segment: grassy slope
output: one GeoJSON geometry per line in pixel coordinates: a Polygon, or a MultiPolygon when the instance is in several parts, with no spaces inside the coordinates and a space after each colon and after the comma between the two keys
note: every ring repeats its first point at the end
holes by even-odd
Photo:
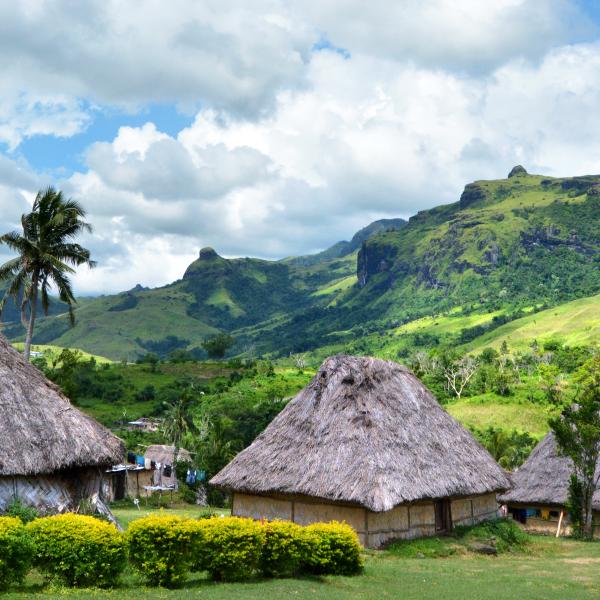
{"type": "Polygon", "coordinates": [[[214,583],[195,575],[181,591],[140,587],[134,575],[126,574],[120,587],[113,590],[68,590],[60,588],[44,588],[40,577],[32,574],[20,591],[12,591],[2,596],[8,600],[34,598],[55,599],[68,597],[77,600],[92,598],[102,599],[181,600],[198,597],[208,600],[263,600],[267,598],[281,598],[337,600],[374,600],[389,599],[416,600],[502,600],[591,600],[600,596],[600,580],[597,575],[600,562],[600,543],[589,543],[549,539],[538,540],[534,554],[501,555],[497,557],[455,556],[445,559],[427,558],[421,559],[397,557],[388,552],[368,552],[364,574],[353,577],[310,577],[299,579],[278,579],[228,584],[214,583]]]}
{"type": "Polygon", "coordinates": [[[488,346],[498,348],[504,340],[512,349],[525,349],[536,338],[540,343],[548,339],[557,338],[569,345],[579,345],[596,343],[600,342],[600,294],[559,305],[550,309],[515,320],[500,327],[478,338],[467,347],[471,350],[478,350],[488,346]]]}
{"type": "MultiPolygon", "coordinates": [[[[50,360],[62,353],[63,347],[52,345],[43,345],[33,344],[31,348],[31,352],[42,352],[46,359],[50,360]]],[[[111,364],[113,361],[105,357],[89,353],[84,351],[79,348],[69,348],[80,353],[83,360],[89,360],[92,358],[99,364],[111,364]]],[[[17,350],[22,351],[25,343],[17,342],[12,344],[17,350]]]]}

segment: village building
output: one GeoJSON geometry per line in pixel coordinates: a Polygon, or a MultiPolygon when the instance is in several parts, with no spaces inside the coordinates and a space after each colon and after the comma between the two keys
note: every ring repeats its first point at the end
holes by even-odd
{"type": "Polygon", "coordinates": [[[16,499],[43,512],[53,513],[76,509],[82,500],[100,501],[103,471],[123,459],[124,449],[122,442],[108,430],[73,406],[56,385],[48,381],[40,371],[28,362],[0,334],[0,405],[2,413],[0,420],[0,513],[16,499]]]}
{"type": "MultiPolygon", "coordinates": [[[[153,469],[153,485],[166,488],[172,487],[177,490],[179,484],[175,470],[175,447],[171,445],[163,445],[158,444],[148,446],[144,455],[145,459],[149,460],[157,466],[161,467],[153,469]]],[[[177,462],[192,463],[191,453],[186,449],[180,448],[177,455],[177,462]]]]}
{"type": "MultiPolygon", "coordinates": [[[[573,471],[572,459],[560,455],[555,438],[553,433],[548,433],[534,449],[527,460],[511,477],[513,485],[509,491],[499,496],[499,500],[506,504],[508,513],[514,520],[522,524],[524,528],[532,532],[556,535],[568,535],[572,533],[571,520],[566,506],[568,499],[570,478],[573,471]]],[[[594,493],[592,506],[595,526],[594,533],[596,537],[600,536],[600,489],[594,493]]],[[[600,465],[597,465],[597,477],[600,476],[600,465]]]]}
{"type": "Polygon", "coordinates": [[[441,407],[429,390],[406,368],[396,363],[365,357],[335,356],[325,361],[312,381],[299,393],[250,446],[236,456],[210,483],[232,493],[232,514],[268,520],[283,519],[305,525],[319,521],[344,520],[354,528],[365,546],[378,547],[390,540],[442,534],[459,525],[470,525],[497,516],[496,492],[506,491],[510,484],[504,472],[483,447],[441,407]]]}

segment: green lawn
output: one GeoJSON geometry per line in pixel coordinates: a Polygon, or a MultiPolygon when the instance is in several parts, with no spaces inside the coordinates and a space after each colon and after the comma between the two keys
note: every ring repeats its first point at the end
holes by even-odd
{"type": "MultiPolygon", "coordinates": [[[[130,523],[134,520],[158,513],[157,509],[150,507],[146,507],[142,498],[139,511],[135,508],[111,508],[113,513],[123,528],[127,528],[130,523]]],[[[229,509],[209,509],[202,507],[189,506],[184,508],[166,508],[159,512],[170,515],[175,515],[187,518],[197,518],[210,510],[219,514],[229,514],[229,509]]]]}
{"type": "Polygon", "coordinates": [[[503,555],[498,557],[458,556],[447,558],[401,558],[386,552],[368,552],[364,574],[356,577],[336,577],[266,580],[235,584],[217,584],[200,577],[191,578],[183,590],[152,589],[138,586],[134,576],[127,574],[119,588],[112,590],[76,590],[43,588],[40,578],[34,575],[29,578],[24,589],[3,595],[7,600],[31,598],[57,599],[65,597],[79,599],[95,598],[145,600],[203,598],[207,600],[261,600],[281,598],[339,600],[346,599],[377,600],[383,598],[407,600],[578,600],[598,598],[600,594],[600,544],[538,538],[535,554],[503,555]]]}

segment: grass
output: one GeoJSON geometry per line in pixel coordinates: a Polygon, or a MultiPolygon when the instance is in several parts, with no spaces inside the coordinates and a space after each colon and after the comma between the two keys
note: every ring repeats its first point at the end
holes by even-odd
{"type": "Polygon", "coordinates": [[[203,507],[188,506],[169,508],[164,508],[159,511],[154,508],[147,508],[144,504],[143,498],[140,504],[140,509],[129,507],[110,507],[113,513],[122,527],[126,530],[130,523],[134,520],[155,514],[158,512],[173,516],[177,516],[194,519],[211,512],[216,512],[217,514],[228,515],[230,511],[226,509],[209,508],[203,507]]]}
{"type": "Polygon", "coordinates": [[[541,343],[545,340],[557,338],[569,345],[582,345],[600,342],[600,294],[589,297],[568,302],[535,314],[529,315],[508,323],[478,338],[469,346],[469,350],[473,351],[489,347],[499,348],[504,340],[510,348],[523,350],[527,348],[534,339],[541,343]]]}
{"type": "MultiPolygon", "coordinates": [[[[31,349],[32,352],[42,352],[45,358],[50,359],[61,354],[60,353],[65,348],[53,345],[48,345],[32,344],[31,349]]],[[[90,353],[75,347],[69,349],[78,351],[81,355],[82,359],[88,360],[94,358],[98,364],[111,364],[114,362],[108,358],[90,353]]],[[[16,342],[12,344],[18,351],[23,352],[24,342],[16,342]]]]}
{"type": "Polygon", "coordinates": [[[549,415],[546,407],[527,402],[520,402],[512,398],[502,398],[494,394],[484,394],[450,402],[445,407],[448,413],[468,428],[484,429],[490,426],[530,433],[533,437],[540,438],[548,432],[548,423],[549,415]]]}
{"type": "Polygon", "coordinates": [[[364,600],[394,599],[409,600],[548,600],[589,600],[600,596],[600,583],[598,571],[600,563],[600,543],[589,543],[549,538],[536,538],[534,551],[527,554],[506,554],[495,557],[455,554],[447,558],[413,558],[400,556],[391,551],[367,553],[364,574],[356,577],[335,577],[259,580],[245,583],[212,583],[200,575],[191,577],[183,590],[152,589],[140,586],[135,576],[129,573],[124,576],[122,584],[114,590],[72,590],[61,588],[45,588],[39,575],[31,575],[23,588],[9,592],[3,596],[7,600],[71,598],[77,600],[92,598],[103,599],[157,600],[161,599],[186,600],[197,597],[207,600],[264,600],[268,598],[281,598],[337,600],[355,599],[364,600]]]}

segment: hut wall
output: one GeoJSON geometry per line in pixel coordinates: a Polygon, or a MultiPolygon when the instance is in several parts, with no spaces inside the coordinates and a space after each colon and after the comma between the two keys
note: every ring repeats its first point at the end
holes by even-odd
{"type": "MultiPolygon", "coordinates": [[[[232,514],[256,519],[277,520],[289,520],[304,526],[315,522],[344,521],[355,529],[362,544],[374,548],[380,547],[390,540],[411,539],[435,535],[435,514],[434,505],[432,501],[398,506],[391,510],[383,512],[373,512],[362,507],[322,502],[301,496],[293,497],[280,496],[276,497],[254,495],[235,492],[233,495],[232,514]]],[[[451,506],[453,525],[471,524],[495,517],[497,513],[497,505],[494,493],[483,496],[453,500],[451,506]]]]}
{"type": "Polygon", "coordinates": [[[476,496],[469,498],[465,498],[455,499],[451,501],[451,508],[452,522],[453,526],[472,525],[498,517],[498,504],[495,494],[485,494],[487,495],[476,496]]]}
{"type": "Polygon", "coordinates": [[[59,476],[46,475],[33,477],[14,476],[0,477],[0,512],[5,510],[15,498],[19,498],[23,504],[48,512],[62,512],[71,507],[74,501],[71,485],[59,476]]]}

